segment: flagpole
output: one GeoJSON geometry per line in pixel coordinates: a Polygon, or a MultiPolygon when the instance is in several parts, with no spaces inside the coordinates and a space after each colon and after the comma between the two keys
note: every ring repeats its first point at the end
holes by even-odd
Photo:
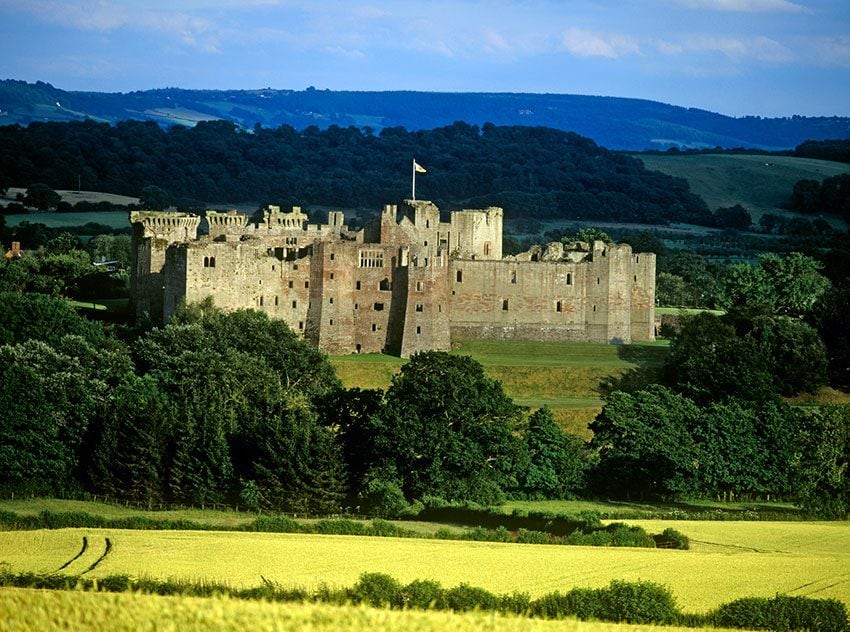
{"type": "Polygon", "coordinates": [[[411,199],[415,201],[415,190],[416,168],[416,164],[415,157],[412,162],[412,192],[411,199]]]}

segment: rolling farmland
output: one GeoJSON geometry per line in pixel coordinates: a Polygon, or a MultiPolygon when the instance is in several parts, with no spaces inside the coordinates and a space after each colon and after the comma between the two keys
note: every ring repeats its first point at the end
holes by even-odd
{"type": "Polygon", "coordinates": [[[219,632],[313,630],[317,631],[346,629],[354,631],[399,630],[418,632],[440,632],[444,630],[501,632],[511,630],[585,632],[637,632],[663,629],[670,632],[691,629],[687,628],[570,621],[547,621],[475,612],[462,614],[428,611],[396,611],[357,606],[288,603],[282,604],[222,598],[170,597],[124,593],[94,593],[0,589],[0,619],[16,632],[48,632],[83,629],[134,632],[138,630],[161,630],[167,621],[170,628],[187,632],[215,630],[219,632]]]}
{"type": "Polygon", "coordinates": [[[659,155],[640,154],[635,156],[643,161],[647,168],[686,179],[692,191],[703,198],[711,210],[740,204],[750,211],[756,224],[763,213],[787,215],[788,211],[783,208],[789,199],[795,183],[802,179],[820,180],[850,171],[850,165],[836,162],[787,156],[731,154],[659,155]]]}
{"type": "MultiPolygon", "coordinates": [[[[224,581],[238,588],[259,585],[262,577],[287,586],[352,586],[363,572],[385,572],[406,583],[415,579],[433,579],[448,587],[465,582],[499,593],[526,591],[533,596],[574,587],[605,587],[612,579],[653,581],[669,586],[684,611],[702,612],[742,596],[772,596],[778,592],[803,596],[836,598],[850,605],[850,527],[847,523],[675,522],[674,526],[694,539],[691,551],[514,544],[344,536],[284,534],[68,529],[0,533],[0,559],[9,563],[12,569],[52,573],[71,560],[64,572],[82,573],[104,554],[108,537],[112,550],[85,576],[95,578],[115,574],[150,577],[224,581]],[[77,558],[85,535],[89,547],[77,558]]],[[[652,524],[657,530],[672,523],[636,522],[642,525],[652,524]]]]}

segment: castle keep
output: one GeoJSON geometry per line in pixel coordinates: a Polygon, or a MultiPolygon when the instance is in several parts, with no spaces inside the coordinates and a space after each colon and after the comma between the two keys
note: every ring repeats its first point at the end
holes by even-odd
{"type": "Polygon", "coordinates": [[[259,224],[249,224],[247,215],[235,211],[206,213],[210,234],[197,237],[201,218],[191,214],[140,211],[129,214],[133,230],[132,295],[137,315],[148,312],[153,318],[167,320],[181,302],[195,302],[209,297],[222,309],[253,308],[285,321],[296,332],[328,353],[385,352],[406,357],[423,350],[448,350],[455,339],[576,340],[618,343],[654,340],[655,254],[632,252],[629,244],[575,243],[566,247],[556,242],[515,256],[502,257],[502,208],[453,211],[448,222],[441,221],[439,209],[430,202],[408,200],[399,207],[387,204],[379,217],[358,232],[348,230],[341,212],[329,211],[327,224],[310,224],[298,206],[288,213],[270,205],[259,224]]]}

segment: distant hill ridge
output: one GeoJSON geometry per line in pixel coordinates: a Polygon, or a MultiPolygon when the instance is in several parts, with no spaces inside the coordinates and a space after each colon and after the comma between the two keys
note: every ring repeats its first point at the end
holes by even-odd
{"type": "Polygon", "coordinates": [[[244,127],[290,125],[300,130],[313,125],[323,129],[332,126],[370,128],[404,127],[409,130],[432,129],[460,120],[472,124],[544,126],[579,133],[610,149],[640,150],[669,148],[742,147],[773,150],[790,149],[807,140],[850,138],[850,117],[812,117],[794,116],[782,118],[734,117],[642,99],[555,94],[503,93],[447,93],[402,91],[362,92],[307,89],[302,91],[273,89],[241,90],[191,90],[171,88],[119,93],[65,91],[43,82],[29,83],[17,80],[1,80],[0,85],[0,125],[46,121],[96,120],[114,123],[124,120],[152,120],[162,125],[193,125],[202,120],[227,120],[244,127]]]}

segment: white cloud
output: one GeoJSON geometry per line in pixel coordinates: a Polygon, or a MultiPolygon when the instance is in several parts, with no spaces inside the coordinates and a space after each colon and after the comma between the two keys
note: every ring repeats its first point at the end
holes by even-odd
{"type": "Polygon", "coordinates": [[[822,64],[842,66],[846,68],[850,68],[850,36],[841,36],[837,37],[825,37],[816,39],[811,43],[811,47],[815,55],[815,61],[822,64]]]}
{"type": "Polygon", "coordinates": [[[782,44],[768,37],[760,36],[745,39],[741,38],[713,36],[703,36],[682,37],[677,43],[664,40],[656,40],[654,44],[658,51],[665,55],[678,55],[697,52],[718,53],[734,61],[747,60],[755,60],[764,62],[777,63],[789,61],[795,58],[795,54],[788,48],[782,44]]]}
{"type": "Polygon", "coordinates": [[[55,0],[28,0],[24,2],[13,0],[6,5],[12,5],[17,10],[28,13],[47,23],[88,31],[109,33],[122,29],[130,29],[163,33],[175,38],[188,47],[211,53],[219,52],[219,41],[215,24],[207,19],[167,9],[134,8],[106,0],[91,0],[75,3],[67,3],[55,0]]]}
{"type": "Polygon", "coordinates": [[[576,28],[571,28],[563,33],[562,42],[563,48],[573,55],[583,57],[592,57],[596,56],[614,59],[630,54],[640,54],[640,48],[636,39],[624,35],[599,33],[576,28]]]}
{"type": "Polygon", "coordinates": [[[676,4],[686,8],[738,12],[774,12],[797,13],[811,13],[810,9],[802,5],[786,0],[671,0],[676,4]]]}

